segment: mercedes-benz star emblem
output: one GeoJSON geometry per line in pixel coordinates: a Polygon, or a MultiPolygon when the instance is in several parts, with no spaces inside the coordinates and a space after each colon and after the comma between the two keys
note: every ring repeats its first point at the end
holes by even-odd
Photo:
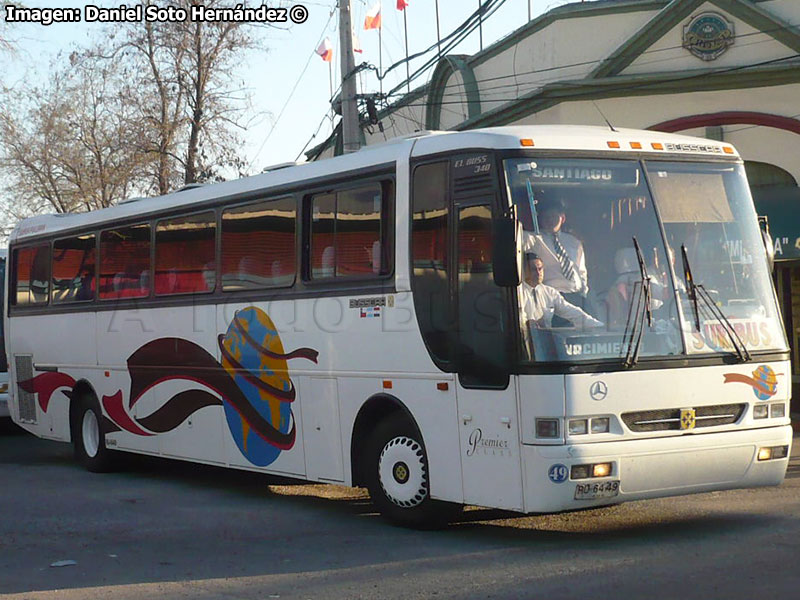
{"type": "Polygon", "coordinates": [[[605,382],[601,381],[597,381],[591,385],[590,390],[590,395],[593,400],[599,401],[604,400],[607,396],[608,392],[608,388],[605,382]]]}

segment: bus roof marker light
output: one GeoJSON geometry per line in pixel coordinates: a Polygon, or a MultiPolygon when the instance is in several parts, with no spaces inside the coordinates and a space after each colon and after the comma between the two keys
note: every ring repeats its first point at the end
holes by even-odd
{"type": "Polygon", "coordinates": [[[618,149],[621,147],[619,142],[615,141],[608,141],[607,143],[608,147],[614,149],[618,149]]]}
{"type": "Polygon", "coordinates": [[[630,142],[630,146],[632,149],[636,149],[638,150],[642,149],[642,144],[639,142],[630,142]]]}
{"type": "Polygon", "coordinates": [[[655,143],[651,143],[652,148],[655,150],[664,150],[664,147],[662,143],[654,142],[655,143]]]}
{"type": "Polygon", "coordinates": [[[520,139],[521,146],[526,147],[534,147],[534,142],[532,139],[528,138],[522,138],[524,139],[520,139]]]}
{"type": "Polygon", "coordinates": [[[733,155],[735,152],[733,148],[729,146],[724,146],[723,148],[723,152],[727,154],[733,155]]]}

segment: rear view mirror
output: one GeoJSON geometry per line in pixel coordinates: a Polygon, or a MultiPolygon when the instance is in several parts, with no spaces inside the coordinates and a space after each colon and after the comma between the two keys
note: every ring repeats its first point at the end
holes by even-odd
{"type": "Polygon", "coordinates": [[[518,225],[516,219],[509,217],[502,217],[493,220],[492,227],[492,249],[493,275],[495,284],[502,287],[514,287],[520,284],[521,278],[521,257],[518,251],[517,236],[518,225]]]}

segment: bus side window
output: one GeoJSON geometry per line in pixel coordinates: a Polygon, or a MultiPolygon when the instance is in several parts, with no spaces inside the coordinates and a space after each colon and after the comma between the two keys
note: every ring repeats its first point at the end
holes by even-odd
{"type": "Polygon", "coordinates": [[[156,228],[155,267],[155,294],[160,295],[213,292],[215,286],[216,276],[215,240],[216,222],[214,211],[159,221],[156,228]]]}
{"type": "Polygon", "coordinates": [[[150,226],[145,224],[103,231],[100,236],[100,261],[99,296],[101,300],[124,298],[140,298],[150,296],[150,226]]]}
{"type": "Polygon", "coordinates": [[[312,196],[310,202],[311,210],[309,272],[312,279],[348,277],[360,278],[388,275],[391,270],[390,238],[391,223],[389,206],[393,197],[393,186],[391,182],[375,182],[367,185],[312,196]]]}
{"type": "Polygon", "coordinates": [[[453,337],[456,323],[450,298],[448,275],[451,260],[448,250],[448,161],[420,165],[415,169],[413,177],[413,196],[411,236],[412,279],[415,307],[421,333],[430,353],[444,367],[453,361],[453,337]]]}
{"type": "Polygon", "coordinates": [[[52,298],[54,303],[62,303],[86,301],[93,300],[95,293],[96,241],[95,234],[81,236],[56,240],[53,245],[52,272],[51,276],[52,298]]]}
{"type": "Polygon", "coordinates": [[[10,299],[13,305],[20,306],[47,304],[49,291],[50,248],[49,244],[42,245],[14,250],[13,263],[13,285],[12,294],[10,299]]]}
{"type": "Polygon", "coordinates": [[[225,210],[222,214],[221,268],[223,291],[229,291],[290,286],[294,283],[296,268],[295,247],[296,199],[289,197],[249,204],[225,210]]]}

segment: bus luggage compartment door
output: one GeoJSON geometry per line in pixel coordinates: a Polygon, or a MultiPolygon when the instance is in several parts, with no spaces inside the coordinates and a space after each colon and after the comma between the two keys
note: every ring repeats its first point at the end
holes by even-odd
{"type": "Polygon", "coordinates": [[[505,390],[477,389],[467,389],[458,384],[457,396],[464,498],[464,503],[522,511],[522,488],[521,463],[514,380],[505,390]]]}

